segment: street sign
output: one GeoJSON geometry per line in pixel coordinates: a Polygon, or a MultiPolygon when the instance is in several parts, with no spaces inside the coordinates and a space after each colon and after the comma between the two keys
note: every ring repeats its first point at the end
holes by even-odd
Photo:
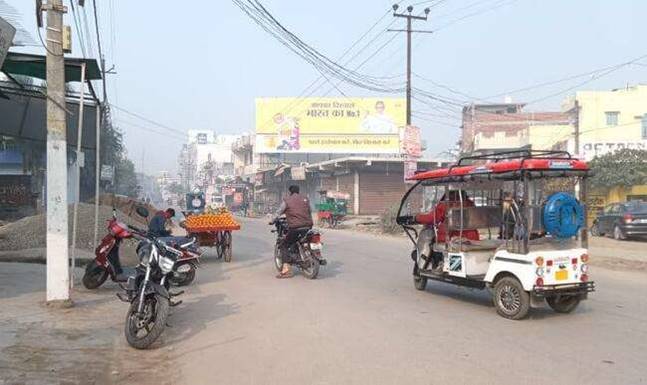
{"type": "Polygon", "coordinates": [[[414,176],[417,170],[417,161],[415,160],[405,160],[404,163],[404,179],[405,183],[413,183],[416,181],[407,180],[410,178],[414,176]]]}
{"type": "Polygon", "coordinates": [[[306,168],[304,167],[292,167],[291,172],[292,181],[293,180],[306,180],[306,168]]]}
{"type": "Polygon", "coordinates": [[[12,45],[13,39],[16,31],[15,27],[14,27],[2,18],[0,16],[0,68],[1,68],[6,57],[7,53],[9,49],[12,45]]]}
{"type": "Polygon", "coordinates": [[[112,182],[114,178],[114,167],[109,165],[101,165],[100,180],[112,182]]]}
{"type": "Polygon", "coordinates": [[[404,132],[404,136],[402,142],[402,152],[409,157],[417,158],[422,156],[421,135],[420,128],[415,126],[406,126],[404,132]]]}

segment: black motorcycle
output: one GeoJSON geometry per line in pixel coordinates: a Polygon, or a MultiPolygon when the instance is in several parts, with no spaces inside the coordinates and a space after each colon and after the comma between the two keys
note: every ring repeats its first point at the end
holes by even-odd
{"type": "MultiPolygon", "coordinates": [[[[294,243],[287,249],[291,260],[291,265],[299,267],[302,271],[305,277],[309,279],[315,279],[318,275],[320,265],[326,265],[327,261],[323,258],[321,253],[322,249],[321,237],[321,233],[314,229],[305,228],[294,243]]],[[[280,272],[282,271],[283,261],[280,248],[279,247],[285,238],[288,232],[287,222],[285,218],[279,218],[269,223],[275,226],[271,233],[277,233],[277,238],[274,250],[274,260],[276,269],[280,272]]]]}
{"type": "MultiPolygon", "coordinates": [[[[136,269],[135,275],[128,278],[126,285],[121,288],[125,290],[125,294],[116,294],[122,301],[131,303],[126,317],[125,336],[128,344],[137,349],[145,349],[154,343],[164,330],[170,307],[179,305],[183,301],[173,302],[171,298],[180,295],[185,292],[170,292],[171,277],[184,265],[181,261],[186,254],[191,252],[190,247],[195,243],[195,239],[176,237],[157,238],[150,236],[136,235],[140,242],[137,251],[140,262],[136,269]]],[[[143,234],[141,230],[134,228],[138,234],[143,234]]]]}

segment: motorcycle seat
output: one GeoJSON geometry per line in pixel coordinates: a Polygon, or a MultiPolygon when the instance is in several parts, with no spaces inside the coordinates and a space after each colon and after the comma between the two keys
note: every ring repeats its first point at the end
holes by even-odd
{"type": "Polygon", "coordinates": [[[178,247],[181,245],[186,244],[192,242],[193,238],[185,237],[169,236],[171,237],[163,237],[157,238],[157,240],[162,242],[167,245],[173,247],[178,247]]]}

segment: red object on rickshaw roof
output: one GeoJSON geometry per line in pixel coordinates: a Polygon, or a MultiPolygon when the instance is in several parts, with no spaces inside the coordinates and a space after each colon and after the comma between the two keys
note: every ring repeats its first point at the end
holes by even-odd
{"type": "Polygon", "coordinates": [[[538,171],[559,170],[586,171],[590,170],[586,162],[578,159],[567,159],[527,158],[487,163],[482,165],[459,166],[428,171],[418,173],[407,180],[419,180],[440,179],[449,177],[495,173],[503,173],[521,170],[538,171]]]}

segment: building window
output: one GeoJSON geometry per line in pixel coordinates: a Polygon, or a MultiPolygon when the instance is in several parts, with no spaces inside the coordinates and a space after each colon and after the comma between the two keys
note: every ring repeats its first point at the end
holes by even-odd
{"type": "Polygon", "coordinates": [[[617,126],[618,124],[619,112],[615,111],[608,111],[610,112],[605,112],[606,116],[606,125],[609,126],[617,126]]]}
{"type": "Polygon", "coordinates": [[[642,139],[647,139],[647,113],[645,113],[642,118],[642,139]]]}

